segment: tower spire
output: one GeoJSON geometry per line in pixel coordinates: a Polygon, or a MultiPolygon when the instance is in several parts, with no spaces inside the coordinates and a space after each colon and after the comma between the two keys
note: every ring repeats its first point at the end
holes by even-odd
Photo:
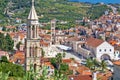
{"type": "Polygon", "coordinates": [[[32,6],[34,6],[34,0],[32,0],[32,6]]]}
{"type": "Polygon", "coordinates": [[[32,0],[32,5],[28,18],[28,20],[38,20],[38,17],[36,11],[34,7],[34,0],[32,0]]]}

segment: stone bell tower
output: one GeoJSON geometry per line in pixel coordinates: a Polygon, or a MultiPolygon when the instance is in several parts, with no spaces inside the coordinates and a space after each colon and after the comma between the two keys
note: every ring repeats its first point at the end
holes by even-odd
{"type": "Polygon", "coordinates": [[[39,23],[37,14],[34,7],[34,0],[32,0],[32,5],[27,21],[27,37],[25,43],[25,50],[26,48],[25,55],[25,67],[26,71],[30,70],[30,65],[33,65],[34,71],[39,70],[40,66],[41,51],[40,44],[40,39],[38,37],[38,33],[39,23]]]}
{"type": "Polygon", "coordinates": [[[51,21],[51,45],[54,45],[56,42],[56,35],[55,31],[56,25],[56,20],[54,19],[52,20],[51,21]]]}

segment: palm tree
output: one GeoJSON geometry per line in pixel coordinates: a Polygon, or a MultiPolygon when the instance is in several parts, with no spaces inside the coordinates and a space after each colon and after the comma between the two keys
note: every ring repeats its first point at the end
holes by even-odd
{"type": "Polygon", "coordinates": [[[103,73],[105,69],[106,69],[107,65],[105,61],[103,59],[100,65],[102,69],[103,73]]]}
{"type": "Polygon", "coordinates": [[[96,70],[99,66],[100,68],[100,63],[95,59],[93,59],[92,63],[93,61],[93,67],[94,69],[92,70],[96,70]]]}
{"type": "Polygon", "coordinates": [[[86,66],[92,70],[93,66],[94,66],[93,62],[89,57],[86,61],[86,66]]]}

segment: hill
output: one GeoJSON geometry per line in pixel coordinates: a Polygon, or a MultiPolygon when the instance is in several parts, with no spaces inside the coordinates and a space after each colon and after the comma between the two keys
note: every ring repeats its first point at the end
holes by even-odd
{"type": "MultiPolygon", "coordinates": [[[[79,20],[86,16],[87,17],[92,18],[90,19],[95,19],[102,15],[106,9],[107,10],[111,8],[109,8],[105,5],[96,4],[82,3],[73,2],[69,2],[66,0],[36,0],[35,5],[35,7],[37,11],[37,13],[39,17],[40,22],[47,22],[51,20],[52,19],[56,18],[58,20],[68,21],[68,22],[72,23],[76,20],[79,20]]],[[[23,20],[23,22],[26,22],[26,19],[30,10],[31,1],[29,0],[10,0],[12,1],[4,0],[0,0],[1,1],[0,6],[0,11],[3,13],[0,13],[0,18],[2,21],[1,25],[2,24],[8,22],[6,23],[14,24],[14,20],[16,17],[24,19],[23,20]]]]}

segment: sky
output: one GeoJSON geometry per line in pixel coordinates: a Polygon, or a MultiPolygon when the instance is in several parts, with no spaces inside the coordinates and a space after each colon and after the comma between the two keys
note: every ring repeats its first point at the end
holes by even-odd
{"type": "Polygon", "coordinates": [[[85,2],[98,3],[98,2],[111,3],[119,3],[120,5],[120,0],[71,0],[69,1],[74,1],[85,2]]]}

